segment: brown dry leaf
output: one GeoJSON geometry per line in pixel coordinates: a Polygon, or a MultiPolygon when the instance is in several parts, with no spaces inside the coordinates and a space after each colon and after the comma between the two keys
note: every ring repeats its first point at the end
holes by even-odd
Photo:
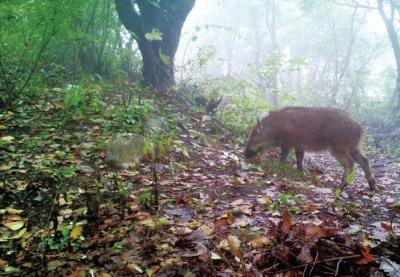
{"type": "Polygon", "coordinates": [[[287,209],[288,208],[285,208],[282,214],[282,221],[281,230],[284,236],[289,232],[290,228],[292,225],[292,221],[291,216],[287,209]]]}
{"type": "Polygon", "coordinates": [[[235,236],[230,235],[229,237],[228,235],[227,241],[232,255],[239,258],[240,259],[242,259],[242,256],[240,248],[241,244],[241,241],[235,236]]]}
{"type": "Polygon", "coordinates": [[[317,209],[315,204],[313,203],[308,203],[305,209],[306,211],[311,212],[315,212],[317,209]]]}
{"type": "Polygon", "coordinates": [[[393,232],[393,230],[392,225],[384,222],[381,222],[381,226],[384,230],[385,228],[385,231],[389,232],[393,232]]]}
{"type": "Polygon", "coordinates": [[[234,222],[235,218],[236,217],[232,214],[234,213],[228,212],[227,215],[227,220],[228,224],[232,224],[234,222]]]}
{"type": "Polygon", "coordinates": [[[8,262],[4,260],[0,259],[0,269],[2,269],[8,266],[8,262]]]}
{"type": "Polygon", "coordinates": [[[256,249],[263,247],[267,245],[271,242],[267,237],[263,236],[259,236],[255,238],[248,242],[250,246],[256,249]]]}
{"type": "Polygon", "coordinates": [[[297,256],[299,260],[305,263],[309,263],[313,262],[314,259],[313,258],[311,255],[310,251],[310,247],[306,245],[304,246],[303,246],[299,255],[297,256]]]}
{"type": "Polygon", "coordinates": [[[272,204],[273,201],[272,198],[267,195],[266,195],[262,196],[263,197],[257,199],[257,202],[264,205],[268,205],[272,204]]]}
{"type": "Polygon", "coordinates": [[[319,226],[312,224],[308,224],[305,228],[305,240],[308,242],[314,242],[318,241],[319,238],[324,237],[326,236],[326,232],[319,227],[319,226]]]}

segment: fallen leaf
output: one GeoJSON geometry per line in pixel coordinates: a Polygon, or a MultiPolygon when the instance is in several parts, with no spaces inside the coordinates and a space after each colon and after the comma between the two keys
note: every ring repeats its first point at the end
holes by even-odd
{"type": "Polygon", "coordinates": [[[285,208],[282,214],[282,219],[281,232],[283,233],[283,237],[284,236],[289,232],[290,228],[292,225],[292,221],[291,216],[287,209],[288,208],[285,208]]]}
{"type": "Polygon", "coordinates": [[[211,252],[211,259],[214,260],[221,260],[222,259],[219,255],[212,251],[211,252]]]}
{"type": "Polygon", "coordinates": [[[393,231],[392,225],[390,224],[384,223],[386,222],[381,222],[381,227],[384,229],[386,230],[384,231],[391,232],[393,231]]]}
{"type": "Polygon", "coordinates": [[[70,237],[73,240],[75,240],[81,236],[82,232],[82,226],[76,226],[71,230],[70,237]]]}
{"type": "Polygon", "coordinates": [[[20,214],[25,210],[20,210],[12,208],[6,208],[6,210],[8,213],[9,214],[20,214]]]}
{"type": "Polygon", "coordinates": [[[231,252],[233,256],[237,257],[240,259],[242,259],[242,256],[240,248],[241,244],[241,241],[235,236],[229,235],[227,239],[228,244],[231,252]]]}
{"type": "Polygon", "coordinates": [[[201,229],[206,236],[211,236],[214,232],[215,231],[206,225],[203,225],[198,228],[201,229]]]}
{"type": "Polygon", "coordinates": [[[259,236],[255,238],[248,242],[250,246],[256,249],[263,247],[267,245],[271,242],[267,237],[263,236],[259,236]]]}
{"type": "Polygon", "coordinates": [[[0,269],[2,269],[8,266],[8,262],[4,260],[0,259],[0,269]]]}
{"type": "Polygon", "coordinates": [[[7,222],[3,223],[6,227],[14,231],[21,229],[24,225],[25,224],[24,221],[13,221],[11,222],[7,222]]]}
{"type": "Polygon", "coordinates": [[[3,136],[5,137],[1,137],[0,140],[6,142],[10,142],[15,139],[14,138],[13,136],[3,136]]]}
{"type": "Polygon", "coordinates": [[[273,200],[268,195],[264,195],[263,197],[257,199],[257,202],[264,205],[268,205],[272,204],[273,200]]]}
{"type": "Polygon", "coordinates": [[[324,237],[326,236],[326,232],[320,228],[320,227],[313,224],[308,224],[305,228],[305,240],[308,242],[316,242],[320,239],[318,238],[324,237]]]}
{"type": "Polygon", "coordinates": [[[135,272],[135,271],[139,273],[143,273],[144,272],[142,268],[135,263],[129,263],[127,266],[127,267],[131,272],[135,272]]]}
{"type": "Polygon", "coordinates": [[[375,261],[375,257],[371,254],[370,255],[370,251],[369,248],[365,248],[365,250],[362,250],[362,254],[363,258],[360,260],[356,262],[356,264],[363,265],[365,265],[371,262],[375,261]]]}
{"type": "Polygon", "coordinates": [[[306,246],[303,246],[299,255],[297,256],[299,260],[305,263],[309,263],[313,262],[314,258],[311,255],[310,247],[308,245],[304,245],[306,246]]]}

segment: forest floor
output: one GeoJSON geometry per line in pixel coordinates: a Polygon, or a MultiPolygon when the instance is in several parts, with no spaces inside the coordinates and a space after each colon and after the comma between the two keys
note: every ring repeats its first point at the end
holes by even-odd
{"type": "Polygon", "coordinates": [[[275,154],[265,155],[251,164],[243,159],[243,149],[221,141],[210,129],[210,118],[198,113],[183,114],[177,111],[176,118],[186,117],[169,159],[162,159],[155,164],[143,164],[136,170],[112,170],[103,163],[104,153],[94,145],[101,136],[103,122],[98,118],[91,119],[89,124],[79,123],[79,140],[66,137],[51,119],[63,107],[43,102],[39,108],[23,115],[5,111],[1,116],[0,126],[3,131],[1,148],[3,160],[1,167],[1,206],[0,269],[4,275],[23,276],[222,276],[400,276],[400,161],[378,154],[369,155],[377,183],[377,191],[371,193],[359,167],[353,183],[343,191],[337,190],[343,169],[328,153],[307,154],[305,161],[306,175],[295,170],[293,158],[287,165],[278,163],[275,154]],[[108,190],[100,199],[100,208],[95,218],[86,216],[90,202],[87,184],[105,183],[108,190]],[[160,191],[159,210],[152,207],[147,193],[156,181],[160,191]],[[127,190],[127,197],[117,196],[115,185],[128,183],[134,186],[127,190]],[[40,145],[40,153],[34,153],[29,144],[40,145]],[[96,160],[95,166],[87,163],[88,156],[96,160]],[[25,119],[29,128],[19,126],[25,119]],[[48,105],[47,114],[43,110],[43,105],[48,105]],[[112,201],[105,200],[104,195],[109,195],[112,201]],[[70,170],[72,164],[78,171],[70,170]],[[53,168],[64,168],[61,172],[53,168]],[[34,174],[38,171],[46,174],[34,174]]]}

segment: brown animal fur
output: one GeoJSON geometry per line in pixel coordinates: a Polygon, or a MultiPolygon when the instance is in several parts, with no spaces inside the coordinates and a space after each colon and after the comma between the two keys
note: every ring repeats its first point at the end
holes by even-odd
{"type": "Polygon", "coordinates": [[[359,164],[363,170],[371,191],[375,189],[375,182],[370,167],[368,159],[362,154],[359,148],[362,134],[362,127],[344,111],[339,109],[318,107],[313,108],[299,107],[288,107],[272,113],[259,122],[252,132],[245,150],[245,156],[248,158],[254,157],[258,152],[271,150],[279,146],[282,150],[281,161],[285,162],[288,154],[291,149],[295,149],[298,170],[303,170],[303,160],[305,151],[318,151],[327,150],[341,163],[344,168],[342,180],[342,186],[347,185],[347,178],[353,169],[355,162],[359,164]]]}

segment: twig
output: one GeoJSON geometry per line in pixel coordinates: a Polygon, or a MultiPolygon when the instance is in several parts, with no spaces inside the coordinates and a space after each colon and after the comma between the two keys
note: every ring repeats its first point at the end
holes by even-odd
{"type": "Polygon", "coordinates": [[[316,264],[317,258],[318,260],[319,253],[317,250],[316,256],[314,260],[313,265],[309,273],[310,276],[312,272],[313,271],[316,264]]]}
{"type": "MultiPolygon", "coordinates": [[[[352,255],[348,256],[338,257],[326,259],[315,262],[315,264],[319,264],[322,263],[335,261],[340,260],[350,259],[359,258],[362,256],[360,255],[352,255]]],[[[302,268],[307,266],[311,264],[312,263],[307,263],[301,265],[295,266],[285,269],[270,273],[273,274],[275,274],[283,272],[290,270],[302,268]]]]}
{"type": "Polygon", "coordinates": [[[335,275],[333,276],[338,276],[338,273],[341,261],[343,260],[341,259],[340,259],[336,267],[335,275]]]}

